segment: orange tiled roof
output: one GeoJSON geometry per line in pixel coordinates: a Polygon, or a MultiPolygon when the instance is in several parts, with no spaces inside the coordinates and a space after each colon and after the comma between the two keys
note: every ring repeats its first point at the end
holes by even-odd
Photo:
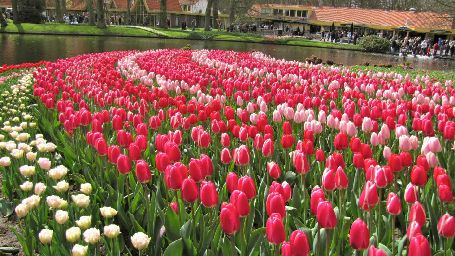
{"type": "MultiPolygon", "coordinates": [[[[167,11],[170,12],[181,12],[182,10],[180,5],[179,0],[167,0],[167,11]]],[[[160,9],[160,0],[145,0],[145,4],[146,4],[149,11],[159,11],[160,9]]]]}
{"type": "MultiPolygon", "coordinates": [[[[113,1],[115,5],[117,10],[125,10],[125,12],[128,8],[128,1],[126,0],[111,0],[113,1]]],[[[131,7],[132,9],[132,6],[131,7]]]]}
{"type": "Polygon", "coordinates": [[[10,0],[0,0],[0,7],[5,8],[11,8],[12,6],[12,1],[10,0]]]}
{"type": "Polygon", "coordinates": [[[317,7],[298,5],[268,4],[261,5],[256,3],[249,11],[250,15],[255,16],[261,16],[261,8],[281,9],[300,10],[306,10],[310,11],[309,21],[317,23],[354,23],[354,25],[361,25],[383,27],[396,28],[405,26],[416,29],[427,29],[450,30],[452,27],[452,19],[447,13],[407,11],[391,11],[376,9],[346,8],[324,7],[317,7]]]}
{"type": "Polygon", "coordinates": [[[452,21],[448,14],[432,12],[397,11],[389,11],[373,9],[347,8],[319,7],[314,7],[309,20],[315,20],[321,22],[326,22],[353,23],[357,25],[372,25],[388,27],[400,27],[404,26],[413,28],[428,29],[452,29],[452,21]]]}

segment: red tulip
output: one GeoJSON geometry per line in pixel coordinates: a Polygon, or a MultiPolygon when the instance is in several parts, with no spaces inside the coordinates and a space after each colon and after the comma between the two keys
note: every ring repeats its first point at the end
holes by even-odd
{"type": "Polygon", "coordinates": [[[425,210],[423,206],[420,202],[416,201],[411,207],[409,212],[409,216],[408,220],[409,222],[416,221],[420,226],[424,226],[426,222],[426,217],[425,210]]]}
{"type": "Polygon", "coordinates": [[[235,206],[231,204],[223,203],[221,210],[219,220],[220,218],[220,224],[222,229],[224,233],[231,235],[239,231],[240,227],[240,219],[239,215],[235,206]]]}
{"type": "Polygon", "coordinates": [[[391,154],[388,160],[388,164],[393,172],[396,172],[401,171],[402,167],[402,164],[400,155],[395,154],[391,154]]]}
{"type": "Polygon", "coordinates": [[[203,168],[201,160],[192,158],[189,163],[189,165],[188,167],[190,176],[197,182],[199,182],[205,177],[203,168]]]}
{"type": "Polygon", "coordinates": [[[351,151],[355,153],[359,152],[360,154],[361,150],[361,147],[362,143],[360,139],[356,137],[352,137],[354,138],[351,138],[350,145],[351,151]]]}
{"type": "Polygon", "coordinates": [[[325,160],[325,156],[323,151],[320,149],[319,148],[316,152],[316,160],[319,162],[323,162],[325,160]]]}
{"type": "Polygon", "coordinates": [[[98,138],[95,142],[95,148],[97,151],[99,155],[103,156],[107,155],[108,146],[107,145],[106,140],[105,142],[104,138],[98,138]]]}
{"type": "Polygon", "coordinates": [[[402,208],[401,203],[399,198],[395,193],[391,192],[390,192],[387,198],[387,200],[386,205],[388,213],[392,215],[399,215],[401,212],[402,208]]]}
{"type": "Polygon", "coordinates": [[[412,185],[414,184],[409,183],[406,187],[404,197],[405,197],[405,201],[409,204],[412,204],[418,200],[418,195],[416,186],[412,185]]]}
{"type": "Polygon", "coordinates": [[[169,205],[172,210],[175,214],[178,214],[179,212],[179,210],[177,202],[171,202],[170,205],[169,205]]]}
{"type": "Polygon", "coordinates": [[[455,237],[455,218],[449,214],[447,213],[446,212],[439,220],[437,226],[438,232],[442,237],[447,238],[451,238],[455,237]]]}
{"type": "Polygon", "coordinates": [[[438,195],[441,202],[447,203],[451,203],[453,200],[453,195],[451,187],[443,184],[438,186],[438,195]]]}
{"type": "Polygon", "coordinates": [[[231,154],[229,149],[225,148],[224,147],[221,151],[221,157],[220,155],[221,161],[222,163],[226,165],[230,163],[232,159],[231,154]]]}
{"type": "Polygon", "coordinates": [[[234,149],[233,155],[234,163],[239,166],[245,166],[249,164],[250,159],[249,152],[247,146],[243,145],[242,145],[239,147],[234,149]]]}
{"type": "Polygon", "coordinates": [[[323,201],[318,204],[317,209],[317,214],[316,214],[318,225],[322,228],[331,229],[335,228],[337,224],[337,220],[333,207],[331,203],[327,201],[323,201]]]}
{"type": "Polygon", "coordinates": [[[213,173],[213,164],[211,158],[204,154],[201,154],[200,157],[200,161],[201,161],[204,173],[204,177],[207,177],[212,175],[213,173]]]}
{"type": "Polygon", "coordinates": [[[136,164],[136,176],[141,183],[146,183],[150,181],[151,179],[151,174],[148,163],[146,161],[142,160],[138,160],[136,164]]]}
{"type": "Polygon", "coordinates": [[[286,215],[285,206],[285,202],[281,194],[276,192],[272,192],[267,196],[266,205],[266,209],[267,213],[269,216],[273,213],[278,213],[283,219],[286,215]]]}
{"type": "Polygon", "coordinates": [[[336,188],[339,189],[346,189],[348,186],[348,178],[342,167],[338,167],[335,173],[335,180],[336,188]]]}
{"type": "Polygon", "coordinates": [[[407,229],[407,239],[409,240],[416,235],[421,234],[422,234],[421,227],[419,223],[415,221],[413,221],[409,223],[407,229]]]}
{"type": "Polygon", "coordinates": [[[205,131],[204,131],[200,133],[198,139],[198,146],[202,148],[206,148],[210,145],[211,139],[210,135],[205,131]]]}
{"type": "Polygon", "coordinates": [[[368,248],[370,240],[370,236],[368,226],[362,219],[358,218],[352,223],[350,230],[349,237],[350,245],[353,249],[358,250],[364,250],[368,248]]]}
{"type": "Polygon", "coordinates": [[[291,246],[289,242],[283,242],[281,248],[281,256],[293,256],[291,246]]]}
{"type": "Polygon", "coordinates": [[[269,139],[266,139],[263,144],[262,149],[262,153],[264,156],[265,157],[271,157],[273,155],[274,151],[274,144],[273,140],[269,139]]]}
{"type": "Polygon", "coordinates": [[[177,190],[181,189],[183,181],[187,176],[187,167],[181,163],[177,162],[172,165],[168,165],[165,171],[165,177],[164,177],[166,185],[169,189],[172,189],[177,190]]]}
{"type": "Polygon", "coordinates": [[[404,167],[408,167],[412,165],[412,157],[411,153],[407,152],[401,152],[399,156],[400,156],[400,158],[401,162],[404,167]]]}
{"type": "Polygon", "coordinates": [[[423,155],[419,155],[417,158],[416,163],[417,165],[422,167],[425,171],[426,172],[428,172],[430,168],[429,165],[429,164],[425,156],[423,155]]]}
{"type": "Polygon", "coordinates": [[[195,180],[191,178],[185,178],[187,179],[183,180],[182,187],[182,196],[183,200],[190,203],[196,201],[198,198],[198,188],[195,180]]]}
{"type": "Polygon", "coordinates": [[[148,145],[147,139],[146,136],[142,135],[138,135],[136,138],[135,143],[139,148],[141,151],[145,151],[147,149],[148,145]]]}
{"type": "Polygon", "coordinates": [[[292,134],[284,134],[281,139],[281,144],[283,149],[288,149],[292,147],[295,141],[295,140],[292,134]]]}
{"type": "Polygon", "coordinates": [[[251,177],[247,176],[242,176],[238,181],[237,185],[237,189],[244,192],[247,195],[248,199],[251,199],[255,197],[256,195],[256,186],[253,179],[251,177]]]}
{"type": "Polygon", "coordinates": [[[268,241],[273,244],[277,245],[285,241],[286,235],[283,221],[280,214],[274,213],[268,219],[266,223],[266,236],[268,241]]]}
{"type": "Polygon", "coordinates": [[[285,202],[288,202],[291,198],[292,190],[289,184],[285,181],[281,184],[275,181],[274,180],[270,186],[269,191],[268,193],[270,194],[274,192],[276,192],[281,194],[285,202]]]}
{"type": "Polygon", "coordinates": [[[170,160],[166,153],[160,152],[159,151],[156,155],[155,159],[156,165],[156,169],[157,167],[158,171],[163,172],[165,171],[167,166],[170,165],[170,160]]]}
{"type": "Polygon", "coordinates": [[[108,151],[107,153],[109,162],[116,164],[117,162],[117,160],[120,154],[120,149],[119,147],[115,145],[111,145],[110,147],[109,145],[108,151]]]}
{"type": "Polygon", "coordinates": [[[408,256],[430,256],[431,254],[431,249],[428,241],[423,235],[419,234],[410,239],[410,243],[409,247],[408,256]]]}
{"type": "Polygon", "coordinates": [[[218,193],[216,189],[216,187],[214,183],[210,181],[203,181],[200,188],[200,195],[201,201],[204,206],[208,208],[212,208],[216,206],[218,203],[218,193]]]}
{"type": "Polygon", "coordinates": [[[248,199],[245,193],[239,190],[234,190],[231,195],[230,198],[230,203],[235,206],[240,216],[243,217],[248,215],[250,211],[250,207],[248,199]]]}
{"type": "Polygon", "coordinates": [[[363,210],[368,211],[372,209],[377,204],[379,200],[378,195],[377,188],[376,184],[370,181],[367,181],[360,196],[359,201],[359,205],[363,210]]]}
{"type": "Polygon", "coordinates": [[[226,148],[227,147],[229,147],[230,143],[230,138],[228,134],[226,133],[222,133],[221,136],[221,142],[222,146],[226,148]]]}
{"type": "Polygon", "coordinates": [[[340,132],[340,133],[337,134],[334,139],[334,145],[336,150],[343,150],[347,148],[349,143],[348,138],[349,137],[345,134],[340,132]]]}
{"type": "Polygon", "coordinates": [[[411,183],[417,186],[422,186],[426,184],[428,178],[427,176],[427,172],[423,167],[419,165],[416,165],[412,168],[411,173],[411,183]]]}
{"type": "Polygon", "coordinates": [[[360,153],[354,153],[353,156],[353,164],[355,168],[359,169],[363,169],[364,167],[364,159],[362,154],[360,153]]]}
{"type": "Polygon", "coordinates": [[[381,249],[376,248],[374,245],[371,245],[368,250],[368,256],[387,256],[387,253],[381,249]]]}
{"type": "Polygon", "coordinates": [[[128,174],[131,170],[131,164],[130,160],[127,155],[120,154],[117,159],[117,168],[120,173],[124,174],[128,174]]]}
{"type": "Polygon", "coordinates": [[[307,236],[303,231],[300,230],[296,230],[291,233],[290,238],[290,244],[293,256],[308,256],[310,253],[310,248],[307,236]]]}
{"type": "Polygon", "coordinates": [[[136,143],[131,143],[128,147],[128,154],[131,160],[135,161],[140,159],[141,157],[141,152],[139,148],[136,143]]]}
{"type": "Polygon", "coordinates": [[[334,171],[331,169],[326,168],[323,173],[322,178],[322,185],[325,190],[330,191],[334,190],[336,188],[336,184],[335,180],[336,176],[335,175],[335,171],[334,171]]]}
{"type": "Polygon", "coordinates": [[[267,171],[271,178],[275,180],[279,178],[281,174],[281,170],[279,166],[279,165],[274,162],[268,162],[266,167],[267,171]]]}
{"type": "Polygon", "coordinates": [[[164,151],[168,156],[170,161],[172,162],[176,162],[180,160],[181,156],[180,150],[178,146],[175,142],[174,142],[169,141],[164,144],[164,151]]]}
{"type": "Polygon", "coordinates": [[[235,190],[237,189],[238,182],[238,178],[237,174],[233,172],[229,172],[226,177],[226,184],[228,192],[231,193],[235,190]]]}
{"type": "Polygon", "coordinates": [[[306,156],[303,152],[299,151],[295,151],[292,156],[293,164],[296,170],[296,173],[303,174],[305,174],[309,172],[310,168],[308,160],[306,156]]]}
{"type": "Polygon", "coordinates": [[[325,196],[323,191],[320,187],[316,186],[317,187],[314,187],[311,193],[310,204],[310,208],[312,213],[315,215],[317,214],[317,208],[319,203],[325,201],[325,196]]]}

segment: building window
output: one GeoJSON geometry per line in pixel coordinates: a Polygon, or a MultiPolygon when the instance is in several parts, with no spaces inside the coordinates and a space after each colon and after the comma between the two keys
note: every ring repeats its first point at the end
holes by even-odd
{"type": "Polygon", "coordinates": [[[288,16],[292,17],[295,17],[296,15],[296,10],[290,10],[290,15],[288,16]]]}
{"type": "Polygon", "coordinates": [[[190,12],[191,10],[191,6],[189,5],[182,5],[182,10],[186,12],[190,12]]]}
{"type": "Polygon", "coordinates": [[[268,8],[263,8],[265,9],[261,9],[261,14],[263,15],[267,15],[272,14],[272,9],[268,8]]]}
{"type": "Polygon", "coordinates": [[[273,15],[280,16],[284,15],[283,14],[283,9],[274,9],[273,11],[273,15]]]}
{"type": "Polygon", "coordinates": [[[285,16],[290,16],[290,10],[285,10],[285,16]]]}

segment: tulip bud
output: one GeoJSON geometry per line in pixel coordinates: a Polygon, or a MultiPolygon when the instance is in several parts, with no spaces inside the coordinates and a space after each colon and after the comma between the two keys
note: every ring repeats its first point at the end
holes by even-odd
{"type": "Polygon", "coordinates": [[[196,182],[191,178],[187,178],[183,181],[182,186],[182,196],[183,200],[190,203],[196,201],[198,198],[198,188],[196,182]]]}
{"type": "Polygon", "coordinates": [[[77,244],[73,246],[71,253],[73,253],[70,255],[75,256],[83,256],[87,255],[88,251],[88,246],[84,246],[77,244]]]}
{"type": "Polygon", "coordinates": [[[65,236],[67,241],[71,243],[74,243],[80,239],[81,233],[81,229],[78,227],[71,227],[65,231],[65,236]]]}
{"type": "Polygon", "coordinates": [[[141,232],[137,232],[139,233],[135,233],[131,238],[131,240],[133,247],[140,251],[145,250],[148,246],[150,242],[151,238],[149,237],[145,234],[141,232]]]}
{"type": "Polygon", "coordinates": [[[250,207],[248,199],[245,193],[239,190],[234,190],[231,195],[230,198],[230,203],[235,206],[240,217],[243,217],[248,215],[250,211],[250,207]]]}
{"type": "Polygon", "coordinates": [[[148,183],[151,179],[151,174],[148,163],[146,161],[142,160],[138,160],[136,164],[136,176],[140,183],[148,183]]]}
{"type": "Polygon", "coordinates": [[[406,187],[404,197],[405,197],[405,201],[409,204],[412,204],[418,200],[418,195],[416,186],[415,186],[411,183],[409,183],[406,187]]]}
{"type": "Polygon", "coordinates": [[[317,211],[316,215],[318,224],[321,228],[331,229],[335,228],[337,224],[337,220],[333,207],[331,203],[327,201],[318,202],[317,211]]]}
{"type": "Polygon", "coordinates": [[[286,236],[285,232],[284,225],[282,218],[280,214],[274,213],[268,219],[266,223],[266,236],[268,241],[273,244],[277,245],[285,241],[286,236]]]}
{"type": "Polygon", "coordinates": [[[117,215],[117,210],[113,209],[115,208],[109,207],[102,207],[101,209],[100,207],[100,212],[103,217],[107,219],[110,218],[111,218],[117,215]]]}
{"type": "Polygon", "coordinates": [[[431,249],[428,241],[423,235],[419,234],[410,239],[409,249],[408,254],[408,256],[430,256],[431,254],[431,249]]]}
{"type": "Polygon", "coordinates": [[[349,237],[350,244],[353,249],[358,250],[364,250],[368,248],[370,240],[370,236],[368,226],[362,219],[358,218],[352,223],[350,230],[349,237]]]}
{"type": "Polygon", "coordinates": [[[449,214],[447,213],[446,212],[439,220],[437,226],[438,232],[442,237],[447,238],[453,238],[455,235],[455,218],[449,214]]]}
{"type": "Polygon", "coordinates": [[[391,192],[390,192],[387,198],[386,206],[387,208],[388,213],[392,215],[398,215],[400,214],[402,209],[400,200],[398,196],[395,193],[391,192]]]}
{"type": "Polygon", "coordinates": [[[379,200],[378,195],[377,188],[376,184],[370,181],[367,181],[363,189],[359,199],[359,205],[363,210],[368,211],[372,209],[377,204],[379,200]]]}
{"type": "Polygon", "coordinates": [[[97,244],[100,239],[100,232],[98,229],[94,228],[90,228],[86,230],[85,230],[83,234],[84,240],[86,243],[93,244],[97,244]]]}
{"type": "Polygon", "coordinates": [[[290,246],[293,253],[293,254],[290,255],[303,256],[308,256],[310,253],[310,249],[308,240],[307,236],[303,231],[299,230],[296,230],[291,233],[290,238],[290,246]]]}
{"type": "Polygon", "coordinates": [[[235,190],[237,189],[238,182],[238,178],[237,174],[233,172],[229,172],[226,177],[226,184],[228,192],[231,193],[235,190]]]}
{"type": "Polygon", "coordinates": [[[112,239],[117,237],[121,232],[120,233],[120,228],[119,226],[114,224],[109,224],[111,225],[104,226],[103,232],[106,237],[112,239]]]}
{"type": "Polygon", "coordinates": [[[422,204],[417,201],[411,206],[409,213],[409,217],[408,221],[410,222],[415,221],[421,226],[424,226],[426,222],[426,217],[425,210],[422,204]]]}
{"type": "Polygon", "coordinates": [[[39,233],[38,235],[39,239],[42,244],[50,244],[52,240],[53,235],[53,231],[48,229],[42,229],[39,233]]]}
{"type": "Polygon", "coordinates": [[[117,167],[118,171],[122,174],[128,174],[131,170],[131,164],[130,160],[127,155],[120,154],[117,159],[117,167]]]}
{"type": "Polygon", "coordinates": [[[237,189],[243,192],[247,195],[248,199],[251,199],[255,197],[256,195],[256,186],[253,179],[251,177],[247,176],[242,176],[238,181],[237,185],[237,189]]]}
{"type": "Polygon", "coordinates": [[[232,204],[223,203],[220,214],[219,218],[221,227],[224,233],[231,235],[237,232],[240,228],[240,218],[238,213],[236,207],[232,204]]]}
{"type": "Polygon", "coordinates": [[[208,208],[212,208],[216,206],[218,203],[218,193],[216,189],[216,187],[214,183],[210,181],[206,181],[208,182],[202,182],[200,189],[200,195],[201,201],[204,206],[208,208]]]}
{"type": "Polygon", "coordinates": [[[268,162],[267,165],[267,171],[271,178],[275,180],[279,178],[281,174],[281,170],[279,166],[279,165],[274,162],[268,162]]]}

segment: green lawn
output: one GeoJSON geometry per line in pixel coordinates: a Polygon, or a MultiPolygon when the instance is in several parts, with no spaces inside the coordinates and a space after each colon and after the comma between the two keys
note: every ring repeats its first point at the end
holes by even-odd
{"type": "Polygon", "coordinates": [[[30,24],[26,23],[20,24],[15,24],[9,23],[7,27],[0,29],[1,32],[16,33],[33,33],[56,34],[95,35],[130,36],[151,37],[156,35],[147,31],[138,28],[134,28],[115,26],[111,26],[105,29],[100,29],[94,26],[82,25],[54,24],[30,24]]]}
{"type": "Polygon", "coordinates": [[[75,25],[48,23],[49,24],[30,24],[26,23],[17,25],[10,22],[6,28],[0,28],[0,32],[15,33],[60,34],[84,35],[107,36],[123,36],[146,37],[157,37],[183,39],[206,40],[216,40],[244,42],[267,43],[273,43],[283,45],[291,45],[311,47],[332,48],[354,50],[362,50],[359,46],[355,45],[327,43],[314,40],[291,38],[276,38],[264,37],[260,35],[251,33],[234,33],[223,31],[214,30],[210,31],[204,31],[201,27],[193,31],[189,30],[185,31],[176,28],[166,29],[147,27],[119,26],[110,26],[105,29],[99,29],[94,26],[82,25],[75,25]]]}
{"type": "Polygon", "coordinates": [[[353,71],[358,71],[360,70],[378,72],[395,72],[404,75],[408,74],[413,78],[414,78],[418,75],[420,76],[427,75],[434,79],[441,81],[450,80],[455,80],[455,73],[451,73],[446,71],[433,71],[418,69],[408,69],[401,67],[395,67],[387,68],[383,67],[365,66],[352,66],[351,69],[353,71]]]}

